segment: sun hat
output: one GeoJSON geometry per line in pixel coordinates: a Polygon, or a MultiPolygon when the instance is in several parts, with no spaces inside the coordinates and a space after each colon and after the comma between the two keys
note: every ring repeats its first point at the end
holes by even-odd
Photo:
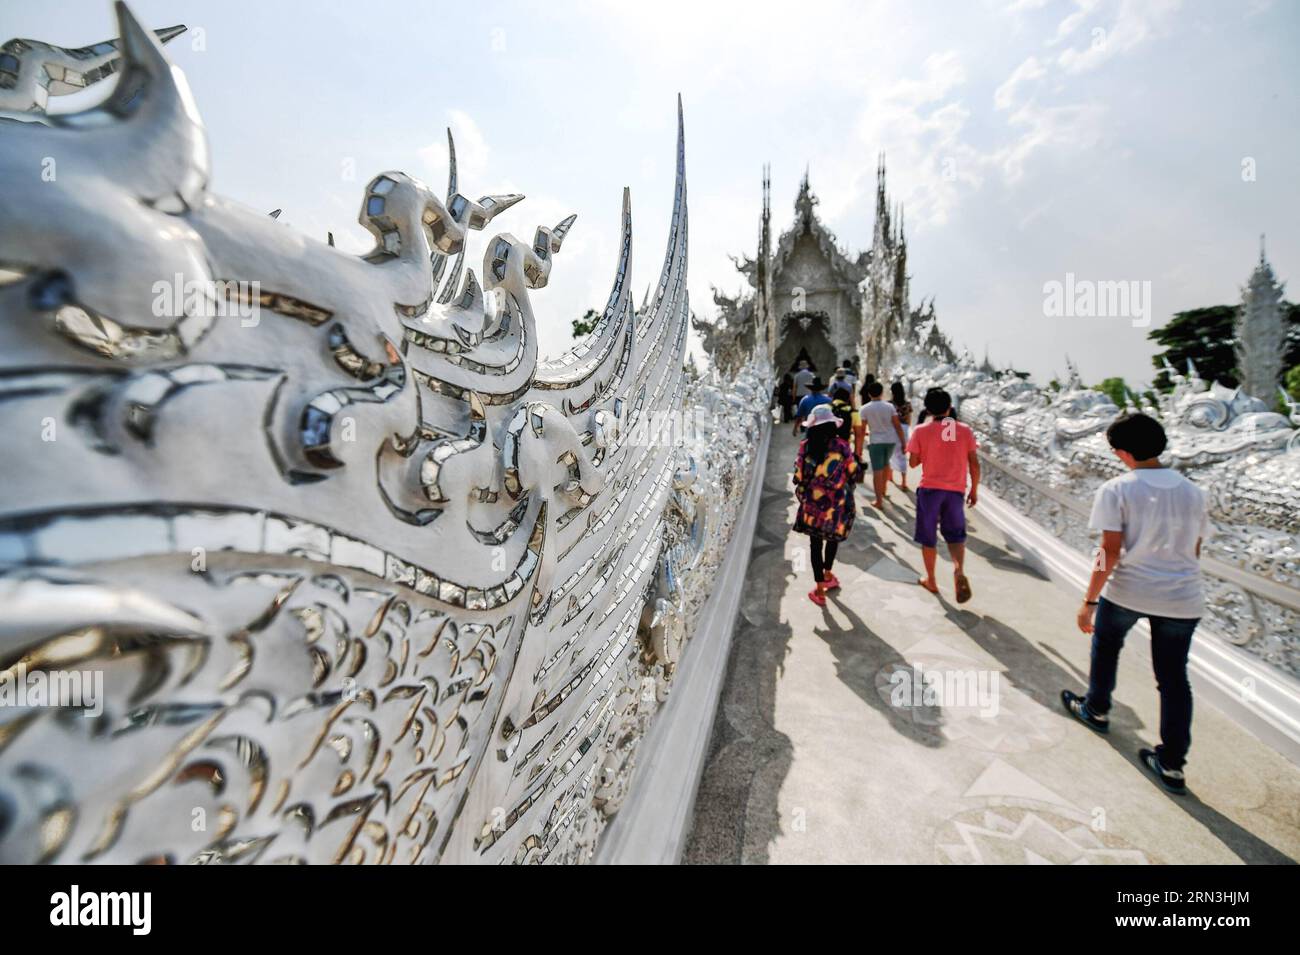
{"type": "Polygon", "coordinates": [[[832,423],[839,427],[842,423],[841,419],[835,415],[829,404],[820,404],[813,408],[803,423],[806,428],[810,428],[825,424],[832,423]]]}
{"type": "Polygon", "coordinates": [[[825,390],[825,382],[818,376],[814,376],[814,378],[808,383],[807,388],[810,392],[817,392],[825,390]]]}

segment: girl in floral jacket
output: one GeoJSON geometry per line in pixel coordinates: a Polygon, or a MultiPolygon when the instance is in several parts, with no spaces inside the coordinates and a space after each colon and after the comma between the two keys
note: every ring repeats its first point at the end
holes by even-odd
{"type": "Polygon", "coordinates": [[[808,596],[818,606],[825,606],[827,591],[840,589],[840,583],[831,571],[839,543],[849,535],[855,515],[853,491],[859,469],[851,448],[837,433],[841,423],[828,404],[815,407],[804,422],[807,432],[799,447],[793,478],[796,496],[799,503],[794,529],[810,536],[811,559],[816,587],[808,596]]]}

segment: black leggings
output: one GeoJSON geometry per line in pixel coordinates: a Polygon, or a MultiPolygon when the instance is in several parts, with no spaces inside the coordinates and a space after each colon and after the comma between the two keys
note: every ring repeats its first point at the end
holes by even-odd
{"type": "Polygon", "coordinates": [[[810,534],[811,558],[815,582],[820,583],[824,582],[825,575],[831,571],[838,547],[838,541],[821,538],[810,534]]]}

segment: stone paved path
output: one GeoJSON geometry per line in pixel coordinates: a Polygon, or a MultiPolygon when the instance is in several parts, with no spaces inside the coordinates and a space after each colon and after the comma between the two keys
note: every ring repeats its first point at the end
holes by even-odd
{"type": "Polygon", "coordinates": [[[1103,738],[1070,721],[1059,708],[1059,690],[1085,686],[1089,642],[1072,624],[1077,595],[1041,578],[1003,547],[1002,539],[974,510],[967,568],[976,596],[962,607],[953,601],[950,565],[940,559],[942,598],[932,597],[914,583],[921,555],[910,539],[914,503],[895,488],[883,515],[866,506],[868,493],[859,491],[859,518],[836,563],[843,590],[822,611],[806,599],[812,583],[804,536],[789,531],[795,509],[788,479],[796,444],[785,428],[777,427],[769,457],[749,576],[685,861],[691,863],[1189,863],[1288,862],[1300,858],[1300,770],[1205,702],[1196,702],[1187,797],[1167,796],[1139,768],[1134,752],[1154,739],[1158,703],[1147,648],[1133,637],[1122,658],[1111,735],[1103,738]],[[916,666],[997,687],[996,709],[950,692],[944,703],[896,696],[916,666]]]}

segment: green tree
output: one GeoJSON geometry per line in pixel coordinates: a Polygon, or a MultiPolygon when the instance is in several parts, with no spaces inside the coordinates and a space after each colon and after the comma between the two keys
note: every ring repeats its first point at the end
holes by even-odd
{"type": "Polygon", "coordinates": [[[1164,368],[1165,359],[1181,373],[1185,373],[1187,360],[1194,361],[1200,377],[1208,381],[1220,381],[1227,385],[1235,385],[1239,382],[1235,372],[1234,328],[1237,306],[1219,305],[1178,312],[1162,328],[1151,330],[1148,337],[1166,349],[1152,357],[1153,366],[1159,371],[1153,383],[1161,390],[1169,390],[1173,384],[1164,368]]]}
{"type": "MultiPolygon", "coordinates": [[[[1151,331],[1148,337],[1166,349],[1152,356],[1153,365],[1158,372],[1154,380],[1156,387],[1166,392],[1173,386],[1162,364],[1165,359],[1181,373],[1185,373],[1187,360],[1193,361],[1201,378],[1207,381],[1219,381],[1226,385],[1235,386],[1240,382],[1236,367],[1234,328],[1238,307],[1234,305],[1219,305],[1178,312],[1162,327],[1151,331]]],[[[1285,303],[1289,325],[1284,366],[1290,367],[1300,363],[1300,305],[1285,303]]]]}
{"type": "Polygon", "coordinates": [[[1284,387],[1289,395],[1296,400],[1300,400],[1300,363],[1289,369],[1284,378],[1284,387]]]}
{"type": "Polygon", "coordinates": [[[1126,386],[1123,377],[1107,377],[1099,384],[1092,386],[1092,389],[1106,394],[1118,408],[1124,409],[1126,401],[1126,386]]]}
{"type": "Polygon", "coordinates": [[[572,334],[575,339],[584,337],[590,334],[594,330],[600,319],[600,313],[594,309],[588,309],[582,318],[572,320],[572,334]]]}

